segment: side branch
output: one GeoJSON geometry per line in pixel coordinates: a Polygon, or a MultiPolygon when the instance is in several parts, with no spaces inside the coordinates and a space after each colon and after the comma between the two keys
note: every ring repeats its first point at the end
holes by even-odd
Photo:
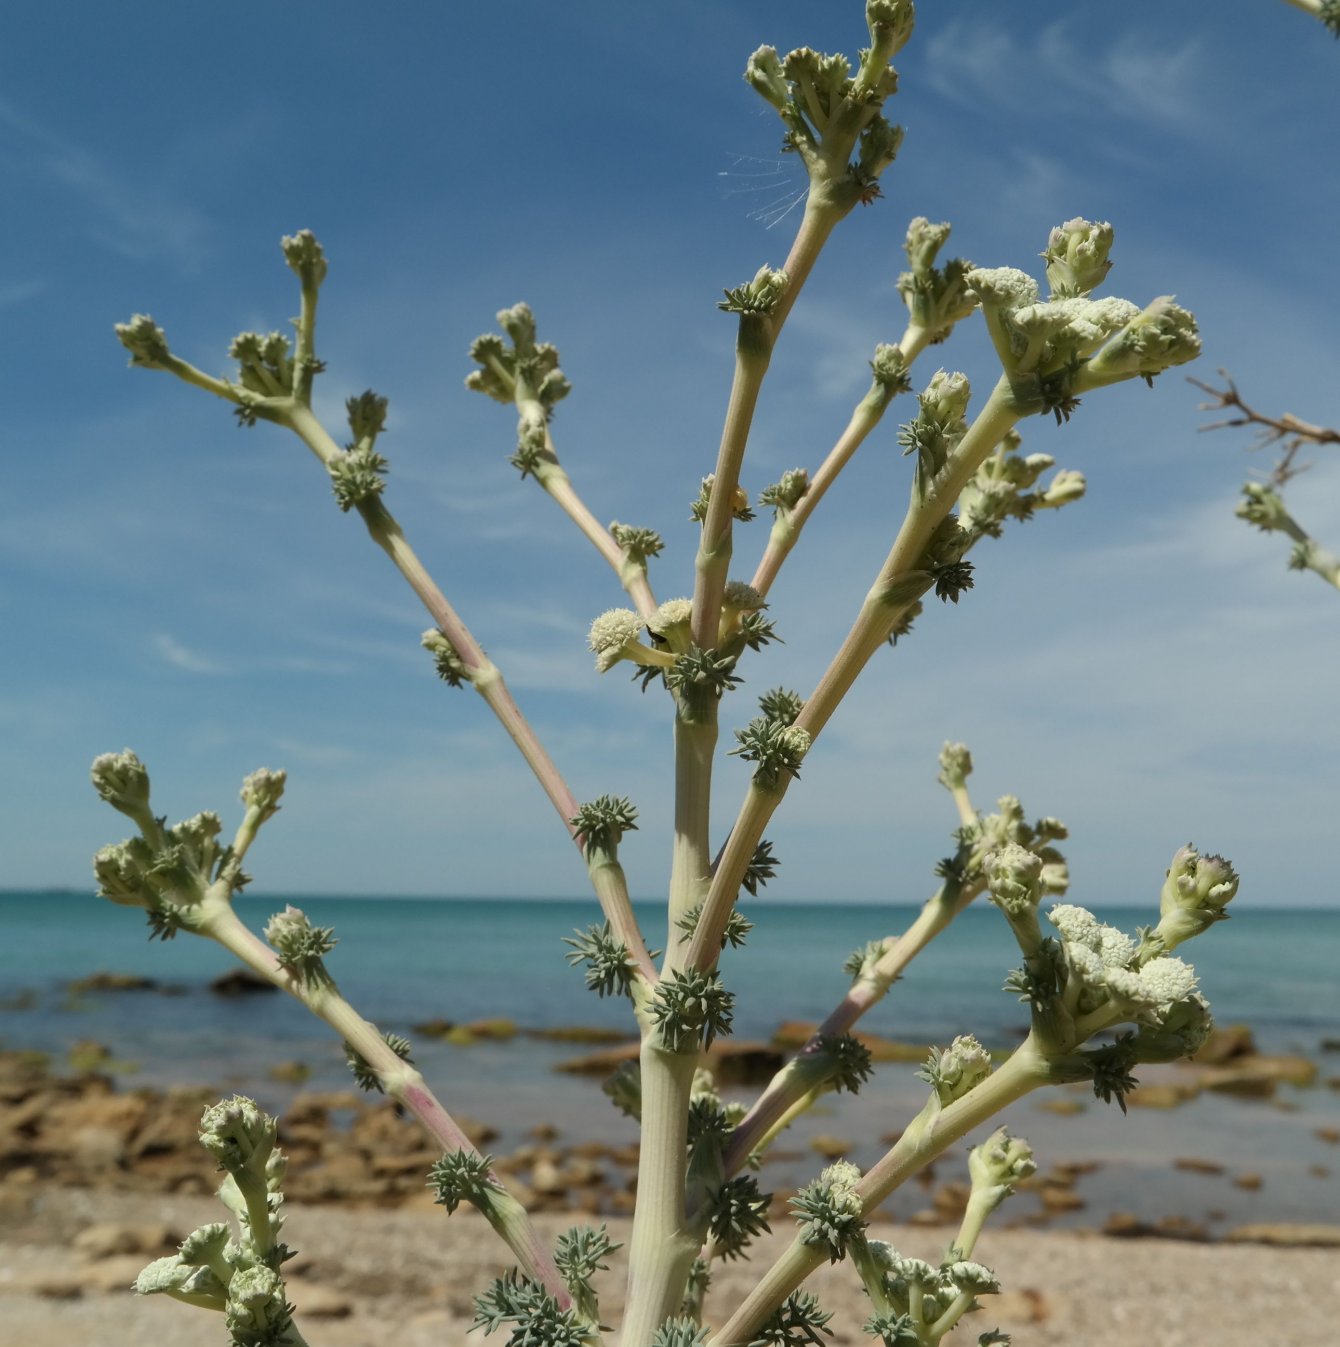
{"type": "MultiPolygon", "coordinates": [[[[849,1032],[864,1014],[883,999],[910,962],[964,910],[984,889],[984,883],[978,881],[961,885],[948,881],[929,899],[910,928],[891,942],[870,973],[857,981],[792,1060],[798,1061],[819,1049],[822,1039],[838,1037],[849,1032]]],[[[789,1062],[780,1069],[732,1133],[722,1159],[728,1176],[737,1172],[746,1164],[751,1153],[811,1088],[800,1072],[792,1070],[789,1062]]]]}
{"type": "MultiPolygon", "coordinates": [[[[462,1151],[474,1157],[479,1154],[459,1125],[426,1085],[421,1074],[393,1052],[373,1025],[362,1018],[332,986],[308,987],[282,967],[274,951],[241,922],[225,899],[205,900],[199,930],[225,947],[247,966],[280,990],[286,991],[324,1021],[363,1058],[378,1077],[387,1095],[406,1108],[447,1153],[462,1151]]],[[[514,1198],[509,1200],[509,1219],[496,1222],[495,1228],[514,1253],[526,1275],[543,1285],[565,1307],[571,1298],[545,1244],[514,1198]]],[[[497,1174],[490,1172],[490,1181],[505,1192],[505,1186],[497,1174]]]]}

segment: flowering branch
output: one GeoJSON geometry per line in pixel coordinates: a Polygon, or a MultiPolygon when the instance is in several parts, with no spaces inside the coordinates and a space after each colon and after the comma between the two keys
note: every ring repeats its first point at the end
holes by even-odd
{"type": "MultiPolygon", "coordinates": [[[[95,759],[92,780],[100,797],[138,824],[139,836],[99,851],[94,863],[100,895],[120,904],[144,908],[153,933],[167,939],[182,931],[213,939],[269,983],[293,996],[340,1035],[360,1084],[383,1091],[407,1109],[448,1154],[480,1158],[469,1138],[430,1090],[409,1058],[409,1042],[394,1035],[384,1036],[343,998],[323,961],[336,942],[330,929],[313,927],[301,910],[291,907],[271,919],[263,942],[236,916],[231,900],[249,879],[240,869],[240,858],[262,824],[278,811],[286,774],[262,769],[245,780],[241,795],[247,811],[235,847],[219,847],[219,817],[207,812],[168,829],[151,811],[149,774],[136,756],[127,750],[95,759]]],[[[532,1280],[549,1289],[561,1305],[568,1304],[568,1292],[544,1244],[523,1209],[490,1168],[487,1199],[477,1203],[532,1280]]]]}
{"type": "Polygon", "coordinates": [[[1287,413],[1275,418],[1261,413],[1244,402],[1234,382],[1223,369],[1218,372],[1226,385],[1221,389],[1195,379],[1189,380],[1212,399],[1201,405],[1201,410],[1230,410],[1236,414],[1200,427],[1205,430],[1247,426],[1259,427],[1253,448],[1280,445],[1280,452],[1266,483],[1250,482],[1244,484],[1236,515],[1266,533],[1280,531],[1295,542],[1289,560],[1290,569],[1311,570],[1332,585],[1340,589],[1340,558],[1320,544],[1299,524],[1287,508],[1282,495],[1284,485],[1311,465],[1296,462],[1297,455],[1307,444],[1340,444],[1340,430],[1311,424],[1287,413]]]}
{"type": "Polygon", "coordinates": [[[559,365],[559,352],[553,344],[536,342],[536,318],[525,303],[500,311],[496,317],[505,337],[490,332],[476,339],[469,352],[479,367],[468,375],[465,386],[515,408],[518,413],[518,445],[510,461],[524,477],[531,476],[569,516],[614,571],[644,618],[652,615],[657,605],[647,580],[647,559],[662,551],[662,539],[651,530],[632,530],[616,523],[604,529],[581,499],[559,462],[551,434],[553,406],[572,390],[559,365]]]}
{"type": "MultiPolygon", "coordinates": [[[[357,510],[372,538],[405,578],[436,624],[424,641],[435,656],[441,676],[455,687],[467,682],[480,694],[516,745],[580,850],[583,842],[572,821],[579,809],[576,799],[509,690],[502,675],[433,580],[383,500],[388,462],[375,448],[386,423],[388,400],[370,391],[345,403],[353,441],[342,450],[311,410],[312,378],[324,368],[314,355],[317,296],[328,269],[323,249],[310,230],[282,239],[284,258],[300,280],[302,305],[294,352],[281,334],[243,333],[232,342],[231,355],[239,362],[236,381],[213,379],[171,354],[164,331],[143,314],[115,327],[120,342],[132,353],[131,366],[163,370],[234,403],[242,424],[265,420],[292,429],[328,471],[336,502],[343,511],[357,510]]],[[[626,889],[606,881],[597,891],[610,923],[631,935],[636,926],[626,889]]],[[[640,961],[649,965],[643,941],[637,937],[640,961]]]]}

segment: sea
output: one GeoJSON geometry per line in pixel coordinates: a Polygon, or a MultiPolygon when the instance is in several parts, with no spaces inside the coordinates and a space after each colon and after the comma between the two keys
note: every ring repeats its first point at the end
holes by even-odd
{"type": "MultiPolygon", "coordinates": [[[[1115,1108],[1075,1086],[1022,1099],[999,1120],[1032,1143],[1042,1169],[1079,1165],[1082,1207],[1056,1218],[1058,1225],[1099,1226],[1116,1210],[1146,1222],[1185,1218],[1216,1234],[1244,1221],[1340,1222],[1340,911],[1247,908],[1179,951],[1194,962],[1220,1025],[1249,1025],[1260,1053],[1305,1055],[1318,1065],[1316,1083],[1249,1100],[1207,1091],[1176,1108],[1115,1108]]],[[[498,1129],[490,1149],[504,1154],[542,1125],[557,1129],[561,1142],[634,1140],[636,1126],[612,1107],[594,1078],[557,1069],[590,1046],[531,1037],[527,1031],[576,1026],[635,1032],[626,1002],[595,997],[565,960],[562,939],[600,919],[592,901],[307,896],[238,898],[241,917],[259,931],[269,915],[291,901],[340,940],[326,962],[345,996],[373,1023],[411,1038],[416,1062],[449,1110],[498,1129]],[[515,1036],[456,1044],[415,1032],[416,1025],[437,1019],[460,1025],[494,1018],[514,1022],[515,1036]]],[[[251,1095],[270,1111],[281,1111],[298,1090],[346,1089],[350,1083],[341,1048],[324,1025],[282,994],[220,997],[209,984],[234,966],[227,952],[187,933],[167,942],[150,941],[140,913],[82,893],[0,892],[0,1047],[40,1050],[59,1066],[80,1042],[102,1044],[123,1087],[199,1084],[251,1095]],[[78,993],[70,985],[96,970],[154,978],[152,990],[78,993]],[[302,1085],[277,1079],[295,1061],[311,1070],[302,1085]]],[[[916,910],[892,906],[772,903],[759,899],[742,907],[755,925],[744,948],[723,954],[722,976],[735,998],[734,1037],[766,1041],[783,1021],[821,1021],[849,986],[841,965],[856,946],[906,929],[916,910]]],[[[984,905],[968,909],[921,954],[859,1029],[905,1042],[943,1044],[969,1031],[991,1047],[1010,1047],[1026,1031],[1026,1009],[1000,986],[1018,953],[999,913],[984,905]]],[[[858,1097],[830,1095],[780,1139],[764,1171],[765,1187],[803,1183],[820,1163],[812,1143],[827,1138],[849,1143],[848,1158],[866,1167],[919,1108],[926,1092],[912,1065],[882,1065],[858,1097]]],[[[891,1199],[889,1214],[906,1219],[927,1206],[927,1189],[911,1184],[891,1199]]],[[[637,906],[651,945],[664,943],[663,904],[637,906]]],[[[966,1179],[961,1152],[937,1162],[936,1181],[966,1179]]],[[[1097,913],[1128,930],[1147,915],[1131,908],[1097,913]]],[[[1149,1082],[1185,1079],[1176,1066],[1143,1068],[1149,1082]]]]}

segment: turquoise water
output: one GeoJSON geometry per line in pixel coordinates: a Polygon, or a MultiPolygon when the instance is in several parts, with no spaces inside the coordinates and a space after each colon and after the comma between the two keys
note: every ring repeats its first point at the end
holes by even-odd
{"type": "MultiPolygon", "coordinates": [[[[233,966],[223,950],[191,936],[151,943],[138,913],[84,895],[0,893],[0,1043],[63,1054],[76,1040],[94,1039],[139,1067],[125,1083],[195,1082],[245,1090],[280,1109],[292,1091],[266,1077],[270,1065],[301,1058],[313,1067],[313,1087],[343,1087],[349,1078],[327,1030],[295,1003],[276,995],[225,999],[208,992],[208,981],[233,966]],[[72,1001],[65,984],[96,969],[148,975],[164,984],[159,992],[101,994],[72,1001]]],[[[598,918],[592,902],[303,898],[296,900],[316,923],[333,926],[342,942],[327,961],[347,997],[379,1027],[413,1035],[412,1024],[437,1017],[456,1022],[502,1016],[524,1029],[573,1024],[632,1029],[625,1003],[595,998],[563,960],[562,937],[598,918]]],[[[1303,1090],[1285,1087],[1275,1101],[1245,1102],[1207,1094],[1175,1111],[1132,1110],[1128,1118],[1089,1099],[1080,1117],[1055,1116],[1024,1100],[1007,1120],[1034,1143],[1045,1163],[1095,1158],[1105,1165],[1080,1191],[1148,1217],[1175,1212],[1201,1218],[1221,1208],[1226,1218],[1334,1220],[1340,1207],[1340,1150],[1316,1137],[1317,1128],[1340,1124],[1340,1093],[1323,1085],[1303,1090]],[[1189,1154],[1264,1175],[1262,1192],[1246,1196],[1227,1182],[1169,1169],[1171,1158],[1189,1154]],[[1160,1176],[1133,1194],[1135,1172],[1160,1176]]],[[[1340,1036],[1340,912],[1245,910],[1199,939],[1190,952],[1220,1023],[1249,1023],[1263,1052],[1301,1052],[1320,1061],[1323,1077],[1340,1077],[1340,1054],[1321,1047],[1340,1036]]],[[[864,940],[901,931],[915,914],[911,909],[851,905],[794,906],[755,901],[744,908],[756,924],[745,949],[725,954],[722,975],[736,997],[736,1037],[765,1039],[783,1019],[822,1019],[848,986],[840,964],[864,940]]],[[[541,1121],[557,1124],[568,1136],[631,1140],[631,1126],[610,1108],[592,1080],[554,1072],[553,1065],[586,1049],[519,1038],[465,1047],[419,1039],[415,1058],[451,1109],[501,1126],[504,1146],[541,1121]]],[[[1018,956],[998,912],[970,908],[917,961],[861,1028],[899,1039],[942,1043],[965,1031],[999,1047],[1017,1041],[1027,1022],[1019,1003],[998,988],[1018,956]]],[[[792,1130],[797,1150],[818,1131],[872,1139],[900,1127],[925,1092],[908,1067],[884,1067],[856,1101],[843,1100],[792,1130]]],[[[238,911],[257,930],[284,899],[239,899],[238,911]]],[[[663,943],[660,907],[639,911],[652,944],[663,943]]],[[[1115,909],[1098,915],[1128,928],[1147,914],[1115,909]]],[[[867,1164],[879,1153],[873,1143],[852,1157],[867,1164]]]]}

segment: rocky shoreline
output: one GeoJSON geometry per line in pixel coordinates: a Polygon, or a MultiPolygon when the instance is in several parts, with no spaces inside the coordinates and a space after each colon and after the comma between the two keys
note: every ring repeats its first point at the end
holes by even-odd
{"type": "MultiPolygon", "coordinates": [[[[97,1069],[96,1045],[81,1045],[94,1069],[58,1075],[39,1053],[0,1052],[0,1193],[14,1200],[52,1188],[92,1188],[190,1196],[209,1194],[217,1181],[197,1141],[199,1113],[226,1092],[207,1087],[119,1088],[113,1076],[97,1069]]],[[[291,1159],[284,1189],[291,1204],[374,1208],[420,1207],[428,1203],[424,1176],[439,1155],[427,1137],[388,1100],[349,1090],[297,1092],[280,1117],[280,1143],[291,1159]]],[[[634,1208],[637,1142],[566,1141],[552,1125],[536,1126],[520,1143],[498,1151],[498,1133],[487,1123],[458,1118],[476,1146],[494,1154],[494,1164],[530,1211],[576,1211],[592,1216],[627,1216],[634,1208]]],[[[1264,1058],[1251,1051],[1250,1034],[1228,1029],[1180,1079],[1143,1086],[1130,1097],[1133,1106],[1165,1107],[1225,1083],[1249,1098],[1312,1065],[1304,1059],[1264,1058]]],[[[1088,1201],[1076,1189],[1101,1166],[1091,1161],[1055,1163],[1024,1183],[1024,1194],[1002,1213],[1002,1226],[1046,1227],[1060,1220],[1073,1227],[1088,1201]]],[[[1092,1231],[1120,1237],[1159,1236],[1186,1242],[1210,1238],[1205,1224],[1178,1214],[1145,1221],[1114,1206],[1086,1213],[1092,1231]]],[[[1215,1233],[1223,1240],[1340,1247],[1340,1225],[1242,1219],[1215,1233]]],[[[968,1193],[960,1177],[938,1182],[933,1167],[918,1179],[918,1205],[906,1215],[912,1225],[956,1223],[968,1193]]],[[[785,1042],[803,1038],[806,1026],[787,1026],[787,1036],[771,1044],[732,1044],[716,1054],[714,1066],[725,1079],[748,1079],[772,1070],[785,1042]]],[[[1192,1156],[1167,1157],[1171,1168],[1216,1179],[1248,1194],[1262,1187],[1260,1176],[1192,1156]]],[[[588,1053],[567,1063],[567,1069],[608,1074],[630,1051],[623,1045],[588,1053]]],[[[847,1153],[845,1139],[822,1134],[809,1142],[816,1164],[847,1153]]],[[[784,1220],[791,1190],[768,1180],[768,1164],[763,1186],[774,1189],[772,1215],[784,1220]]],[[[919,1048],[874,1042],[876,1052],[903,1057],[919,1048]]],[[[1340,1149],[1340,1129],[1317,1128],[1317,1140],[1340,1149]]],[[[1330,1179],[1330,1166],[1313,1165],[1314,1178],[1330,1179]]],[[[1045,1103],[1062,1106],[1069,1096],[1063,1093],[1045,1103]]]]}

